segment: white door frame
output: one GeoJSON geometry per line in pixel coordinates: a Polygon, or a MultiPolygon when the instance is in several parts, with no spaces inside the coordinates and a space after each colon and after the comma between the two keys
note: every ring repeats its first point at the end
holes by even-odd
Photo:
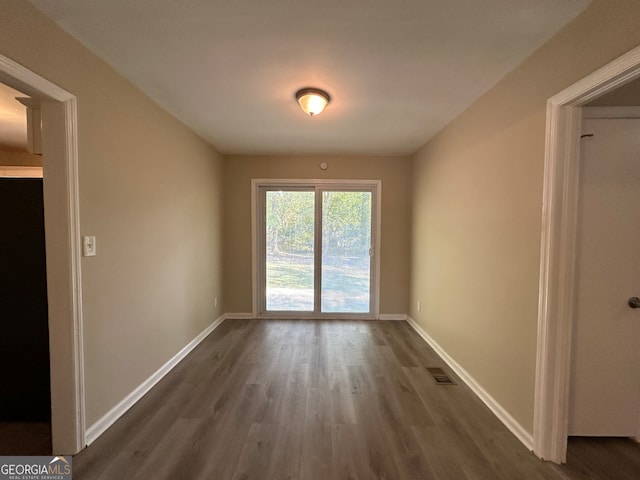
{"type": "Polygon", "coordinates": [[[75,96],[8,58],[0,54],[0,81],[40,101],[42,116],[43,180],[50,354],[52,428],[52,445],[54,454],[75,454],[85,447],[85,424],[82,317],[81,270],[77,137],[77,116],[75,96]]]}
{"type": "Polygon", "coordinates": [[[293,311],[291,315],[282,312],[278,312],[278,317],[313,318],[325,318],[348,319],[358,318],[365,319],[379,319],[380,277],[381,214],[382,180],[321,179],[251,179],[252,252],[252,314],[253,318],[270,315],[262,315],[260,311],[259,281],[260,269],[259,265],[260,259],[258,241],[258,230],[260,221],[257,210],[258,200],[258,192],[261,187],[271,187],[275,186],[296,187],[346,188],[371,188],[375,192],[371,224],[374,262],[371,276],[371,311],[367,314],[344,313],[332,314],[325,313],[307,314],[293,311]]]}
{"type": "Polygon", "coordinates": [[[541,258],[534,416],[534,453],[541,458],[563,464],[566,460],[568,424],[570,361],[572,337],[576,240],[582,106],[595,98],[632,80],[640,77],[640,47],[637,47],[553,96],[547,101],[546,141],[542,220],[541,258]]]}

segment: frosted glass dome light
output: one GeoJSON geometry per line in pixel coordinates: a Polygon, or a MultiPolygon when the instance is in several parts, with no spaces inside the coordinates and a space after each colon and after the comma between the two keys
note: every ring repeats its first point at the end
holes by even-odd
{"type": "Polygon", "coordinates": [[[328,93],[322,90],[314,88],[305,88],[300,90],[296,94],[296,99],[304,112],[311,116],[314,116],[322,112],[326,106],[330,101],[330,97],[328,93]]]}

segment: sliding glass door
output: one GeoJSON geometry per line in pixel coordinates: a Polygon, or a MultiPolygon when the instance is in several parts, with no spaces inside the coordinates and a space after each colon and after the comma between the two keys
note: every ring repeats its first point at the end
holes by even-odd
{"type": "Polygon", "coordinates": [[[321,254],[321,281],[320,296],[321,312],[369,313],[371,308],[371,255],[372,251],[371,234],[371,191],[322,191],[321,254]]]}
{"type": "Polygon", "coordinates": [[[315,277],[314,253],[315,195],[314,191],[278,190],[265,190],[266,209],[264,226],[265,230],[265,311],[291,311],[314,312],[314,289],[315,277]]]}
{"type": "Polygon", "coordinates": [[[257,314],[263,316],[370,316],[375,313],[376,303],[375,279],[376,275],[375,247],[376,233],[377,183],[283,184],[266,182],[255,184],[256,204],[257,314]]]}

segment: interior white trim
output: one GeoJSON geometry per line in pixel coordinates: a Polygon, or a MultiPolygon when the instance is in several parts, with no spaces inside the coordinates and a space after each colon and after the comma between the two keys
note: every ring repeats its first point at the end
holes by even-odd
{"type": "Polygon", "coordinates": [[[44,78],[29,70],[18,63],[5,56],[0,53],[0,82],[4,83],[33,97],[40,98],[44,95],[51,99],[63,102],[76,97],[44,78]]]}
{"type": "Polygon", "coordinates": [[[269,179],[259,178],[251,180],[251,206],[252,250],[252,310],[253,318],[286,318],[290,317],[312,319],[332,318],[347,319],[359,318],[374,319],[379,318],[380,313],[380,282],[381,250],[382,181],[373,179],[269,179]],[[310,314],[295,312],[290,315],[285,312],[278,312],[274,314],[259,312],[259,260],[257,240],[258,233],[257,200],[258,189],[263,186],[275,186],[277,185],[296,187],[344,187],[355,186],[370,187],[375,189],[375,216],[372,220],[372,228],[375,232],[374,265],[372,288],[373,305],[370,314],[324,314],[314,313],[310,314]]]}
{"type": "Polygon", "coordinates": [[[253,319],[257,318],[251,313],[227,313],[224,315],[225,319],[236,320],[246,320],[253,319]]]}
{"type": "Polygon", "coordinates": [[[258,250],[258,245],[257,241],[258,237],[257,197],[258,191],[259,180],[255,179],[251,179],[251,237],[252,247],[251,247],[252,263],[252,318],[257,318],[258,314],[259,295],[258,290],[259,277],[258,266],[259,259],[258,250]]]}
{"type": "Polygon", "coordinates": [[[67,169],[69,230],[70,228],[69,245],[71,266],[70,271],[72,278],[72,291],[74,331],[74,368],[77,373],[76,384],[76,399],[78,422],[80,429],[79,440],[82,449],[86,444],[85,394],[84,385],[84,346],[82,297],[81,252],[80,207],[77,132],[78,127],[77,118],[77,101],[75,95],[64,102],[65,113],[66,151],[68,156],[67,169]]]}
{"type": "Polygon", "coordinates": [[[84,368],[82,324],[82,293],[80,255],[79,193],[77,137],[77,112],[75,96],[7,57],[0,55],[0,81],[36,99],[47,103],[48,118],[60,123],[48,137],[48,153],[46,148],[43,155],[49,160],[51,172],[56,173],[49,179],[44,176],[45,206],[45,227],[53,222],[51,213],[57,216],[56,228],[46,231],[47,271],[50,339],[56,339],[51,344],[52,447],[55,453],[78,453],[85,445],[84,368]],[[48,260],[50,255],[59,256],[57,264],[48,260]],[[55,279],[55,290],[50,286],[55,279]]]}
{"type": "Polygon", "coordinates": [[[579,180],[581,107],[593,99],[626,83],[640,77],[640,46],[632,50],[570,86],[549,99],[547,105],[546,141],[543,196],[537,352],[533,442],[535,455],[560,464],[566,461],[568,425],[568,392],[572,335],[575,263],[574,255],[577,223],[576,216],[579,180]]]}
{"type": "Polygon", "coordinates": [[[528,450],[533,450],[533,436],[515,419],[460,365],[411,317],[407,315],[407,321],[412,328],[420,335],[461,379],[485,404],[496,416],[525,446],[528,450]]]}
{"type": "Polygon", "coordinates": [[[407,314],[379,314],[378,319],[382,321],[406,321],[408,317],[407,314]]]}
{"type": "MultiPolygon", "coordinates": [[[[361,320],[370,320],[393,321],[407,321],[407,314],[379,314],[377,318],[366,316],[361,316],[361,318],[354,318],[353,314],[345,315],[334,314],[330,318],[325,315],[319,316],[302,316],[298,314],[293,314],[291,315],[281,315],[272,318],[293,318],[316,319],[327,319],[348,320],[352,320],[356,319],[361,320]]],[[[224,315],[225,319],[236,320],[257,319],[252,313],[227,313],[224,315]]]]}
{"type": "Polygon", "coordinates": [[[216,328],[226,319],[224,315],[215,320],[159,369],[130,393],[107,413],[87,429],[86,436],[87,445],[91,444],[111,426],[178,364],[195,348],[216,328]]]}

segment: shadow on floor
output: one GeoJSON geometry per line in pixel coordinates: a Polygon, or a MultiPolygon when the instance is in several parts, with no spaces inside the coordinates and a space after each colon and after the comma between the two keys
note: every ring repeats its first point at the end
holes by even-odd
{"type": "Polygon", "coordinates": [[[52,454],[51,437],[51,427],[49,422],[0,422],[0,456],[43,456],[52,454]]]}
{"type": "Polygon", "coordinates": [[[635,480],[640,478],[640,445],[629,438],[570,437],[567,454],[567,463],[558,468],[569,478],[579,480],[587,479],[592,480],[635,480]]]}

